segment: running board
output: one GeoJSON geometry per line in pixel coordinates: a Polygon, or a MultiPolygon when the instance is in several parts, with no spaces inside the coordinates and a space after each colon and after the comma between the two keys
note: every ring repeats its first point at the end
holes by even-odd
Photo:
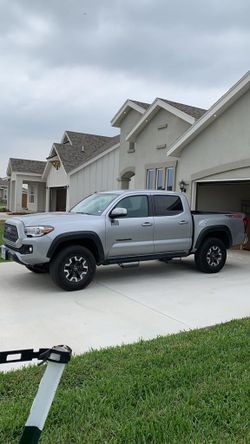
{"type": "Polygon", "coordinates": [[[141,262],[131,262],[127,263],[118,263],[118,265],[122,268],[132,268],[139,267],[140,263],[141,262]]]}

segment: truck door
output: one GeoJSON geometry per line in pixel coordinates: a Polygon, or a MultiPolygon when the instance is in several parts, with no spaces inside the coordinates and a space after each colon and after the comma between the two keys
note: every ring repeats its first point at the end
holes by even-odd
{"type": "Polygon", "coordinates": [[[140,195],[136,195],[128,196],[120,200],[112,209],[117,208],[123,208],[127,209],[127,216],[114,219],[111,219],[107,214],[106,225],[106,242],[108,254],[108,257],[137,256],[151,254],[152,254],[154,250],[153,238],[154,222],[154,218],[149,215],[149,201],[147,195],[140,195]]]}
{"type": "Polygon", "coordinates": [[[153,195],[154,218],[155,222],[154,229],[154,241],[155,253],[170,252],[188,252],[192,244],[192,235],[193,227],[191,215],[189,209],[184,209],[182,201],[178,195],[166,194],[153,195]]]}

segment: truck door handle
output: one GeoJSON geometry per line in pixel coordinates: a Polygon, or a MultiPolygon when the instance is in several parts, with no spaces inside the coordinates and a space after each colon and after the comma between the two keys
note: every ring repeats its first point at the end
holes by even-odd
{"type": "Polygon", "coordinates": [[[144,223],[140,225],[143,227],[151,226],[154,225],[150,222],[144,222],[144,223]]]}
{"type": "Polygon", "coordinates": [[[179,221],[180,226],[181,225],[186,224],[188,224],[188,221],[186,220],[183,220],[179,221]]]}

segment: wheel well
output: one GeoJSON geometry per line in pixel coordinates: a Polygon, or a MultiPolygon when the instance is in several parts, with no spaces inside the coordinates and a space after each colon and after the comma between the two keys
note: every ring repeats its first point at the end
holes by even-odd
{"type": "Polygon", "coordinates": [[[197,245],[196,248],[198,249],[204,241],[205,241],[210,238],[216,238],[222,241],[227,249],[231,247],[232,243],[231,239],[229,235],[226,231],[213,231],[206,233],[201,239],[197,241],[197,245]]]}
{"type": "Polygon", "coordinates": [[[95,243],[92,239],[81,239],[77,240],[66,240],[60,243],[55,249],[51,257],[51,260],[61,251],[66,247],[75,245],[78,246],[82,246],[86,248],[92,253],[95,258],[97,265],[100,261],[100,255],[97,247],[95,243]]]}

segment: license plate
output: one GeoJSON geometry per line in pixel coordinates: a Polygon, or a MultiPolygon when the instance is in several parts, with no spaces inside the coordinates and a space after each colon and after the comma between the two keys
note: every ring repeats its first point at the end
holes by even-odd
{"type": "Polygon", "coordinates": [[[6,260],[7,260],[7,250],[5,246],[3,244],[1,247],[1,259],[6,260]]]}

